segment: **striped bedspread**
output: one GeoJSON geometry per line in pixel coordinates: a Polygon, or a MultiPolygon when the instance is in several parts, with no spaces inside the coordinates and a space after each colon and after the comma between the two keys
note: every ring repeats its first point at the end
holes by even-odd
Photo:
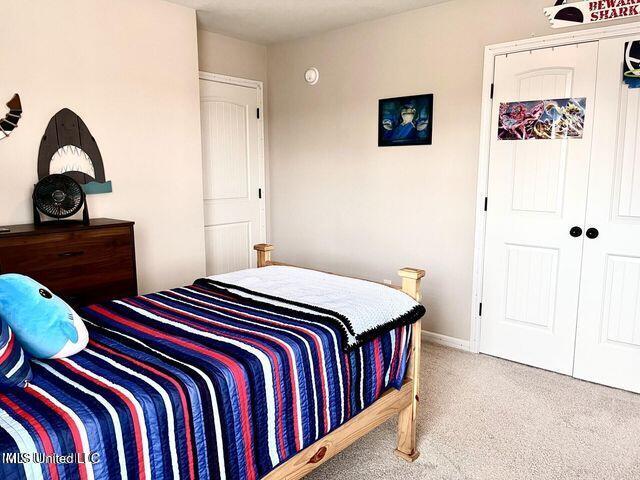
{"type": "Polygon", "coordinates": [[[0,392],[0,479],[148,479],[256,479],[264,475],[374,402],[388,387],[399,387],[405,372],[411,327],[399,327],[351,352],[343,352],[339,327],[281,308],[273,311],[200,282],[188,287],[88,307],[79,313],[86,319],[91,339],[88,349],[68,359],[33,362],[34,379],[27,388],[0,392]]]}

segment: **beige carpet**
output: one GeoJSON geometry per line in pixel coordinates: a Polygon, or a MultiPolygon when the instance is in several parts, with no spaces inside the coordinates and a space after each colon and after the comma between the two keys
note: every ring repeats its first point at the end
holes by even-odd
{"type": "Polygon", "coordinates": [[[418,436],[421,455],[415,463],[409,465],[393,455],[396,419],[389,421],[322,466],[307,478],[363,480],[386,479],[488,479],[492,480],[555,479],[605,480],[640,479],[640,395],[625,392],[576,380],[572,378],[482,355],[475,355],[426,343],[423,349],[422,389],[418,436]]]}

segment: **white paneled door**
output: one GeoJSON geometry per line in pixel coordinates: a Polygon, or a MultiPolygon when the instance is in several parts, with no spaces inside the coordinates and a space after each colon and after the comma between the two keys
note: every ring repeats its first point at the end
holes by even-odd
{"type": "Polygon", "coordinates": [[[623,54],[625,42],[640,38],[601,40],[598,60],[597,109],[594,127],[597,133],[594,137],[586,220],[580,300],[576,346],[574,375],[580,378],[640,393],[640,89],[629,89],[621,80],[623,54]]]}
{"type": "Polygon", "coordinates": [[[480,351],[486,353],[619,388],[640,392],[640,89],[630,89],[622,81],[623,61],[626,42],[640,38],[612,38],[599,41],[500,56],[496,58],[494,76],[495,90],[490,158],[485,248],[480,351]],[[502,102],[569,98],[586,97],[586,121],[582,139],[498,141],[498,112],[502,102]]]}
{"type": "Polygon", "coordinates": [[[205,74],[200,81],[202,142],[203,156],[204,202],[206,255],[206,266],[207,276],[256,266],[252,246],[256,243],[264,242],[266,238],[263,139],[259,108],[261,97],[260,85],[252,86],[250,82],[240,85],[217,80],[205,74]]]}
{"type": "Polygon", "coordinates": [[[495,65],[495,87],[492,119],[488,206],[486,230],[480,351],[485,353],[567,374],[573,371],[575,335],[581,276],[581,261],[584,236],[570,236],[570,229],[584,225],[590,161],[598,44],[594,42],[498,56],[495,65]],[[498,120],[500,103],[507,102],[586,97],[587,113],[583,139],[503,141],[498,139],[498,120]]]}

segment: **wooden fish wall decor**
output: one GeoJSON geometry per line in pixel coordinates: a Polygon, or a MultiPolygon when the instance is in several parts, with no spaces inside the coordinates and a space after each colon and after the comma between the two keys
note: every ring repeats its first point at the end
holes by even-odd
{"type": "Polygon", "coordinates": [[[9,111],[5,117],[0,120],[0,140],[9,136],[12,131],[17,127],[22,114],[22,107],[19,95],[16,93],[6,105],[9,109],[9,111]]]}

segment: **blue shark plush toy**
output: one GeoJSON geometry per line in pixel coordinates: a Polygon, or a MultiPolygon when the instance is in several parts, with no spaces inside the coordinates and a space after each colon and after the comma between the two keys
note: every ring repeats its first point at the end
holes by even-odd
{"type": "Polygon", "coordinates": [[[43,359],[68,357],[84,349],[88,342],[88,333],[83,321],[72,308],[62,300],[36,281],[26,276],[15,274],[0,275],[0,316],[11,328],[22,347],[33,357],[43,359]]]}

